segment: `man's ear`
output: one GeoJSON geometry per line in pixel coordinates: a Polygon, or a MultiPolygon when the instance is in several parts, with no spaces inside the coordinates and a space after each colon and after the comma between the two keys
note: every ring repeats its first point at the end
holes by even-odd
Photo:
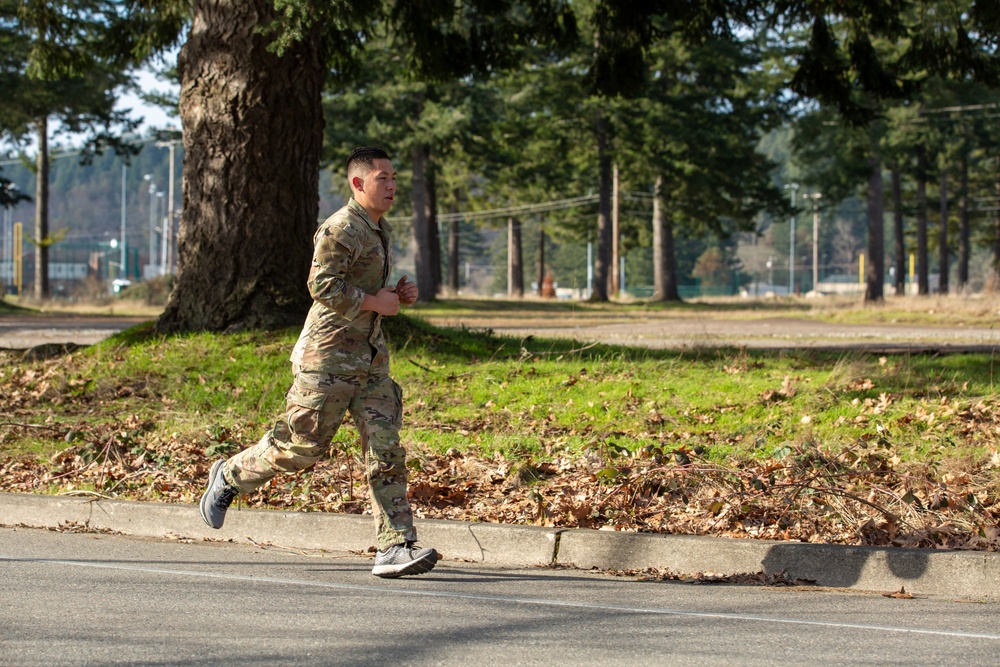
{"type": "Polygon", "coordinates": [[[351,184],[353,188],[359,191],[363,191],[363,180],[356,176],[351,179],[351,184]]]}

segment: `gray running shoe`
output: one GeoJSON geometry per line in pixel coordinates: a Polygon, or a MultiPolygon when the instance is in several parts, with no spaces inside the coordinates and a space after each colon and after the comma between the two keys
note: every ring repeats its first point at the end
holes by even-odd
{"type": "Polygon", "coordinates": [[[372,571],[373,575],[384,578],[393,578],[408,575],[417,575],[429,572],[436,564],[438,557],[437,552],[433,548],[417,549],[412,541],[392,546],[385,550],[379,550],[376,555],[375,564],[372,571]]]}
{"type": "Polygon", "coordinates": [[[209,526],[215,529],[221,528],[224,522],[226,512],[239,492],[236,488],[225,482],[222,472],[224,461],[220,460],[215,462],[210,470],[208,485],[200,501],[200,512],[203,519],[209,526]]]}

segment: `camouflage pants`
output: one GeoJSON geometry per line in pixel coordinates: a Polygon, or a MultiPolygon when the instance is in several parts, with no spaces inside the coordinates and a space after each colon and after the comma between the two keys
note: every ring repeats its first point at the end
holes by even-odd
{"type": "Polygon", "coordinates": [[[349,410],[360,434],[376,525],[379,549],[417,539],[407,495],[407,473],[404,448],[398,443],[402,417],[402,398],[400,386],[387,375],[360,377],[296,370],[294,383],[286,395],[286,412],[255,446],[246,449],[227,460],[223,477],[242,492],[249,492],[261,486],[279,473],[303,470],[311,466],[326,454],[345,414],[349,410]]]}

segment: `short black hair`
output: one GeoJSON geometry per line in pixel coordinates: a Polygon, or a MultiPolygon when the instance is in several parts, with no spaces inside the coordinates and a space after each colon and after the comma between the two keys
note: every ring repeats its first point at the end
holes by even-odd
{"type": "Polygon", "coordinates": [[[380,148],[371,146],[362,146],[354,149],[350,154],[346,163],[347,175],[350,180],[353,172],[361,170],[365,173],[374,168],[374,161],[378,159],[390,159],[386,151],[380,148]]]}

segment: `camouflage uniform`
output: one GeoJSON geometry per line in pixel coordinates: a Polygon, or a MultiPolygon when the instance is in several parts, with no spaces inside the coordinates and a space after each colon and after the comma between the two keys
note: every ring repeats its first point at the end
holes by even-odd
{"type": "Polygon", "coordinates": [[[259,443],[230,458],[224,466],[223,478],[244,493],[256,489],[279,473],[306,469],[325,455],[348,409],[361,436],[380,549],[417,539],[406,494],[407,482],[405,451],[398,441],[402,417],[401,388],[389,375],[388,351],[380,327],[381,315],[360,309],[365,296],[384,288],[392,270],[391,228],[383,217],[374,223],[362,206],[353,199],[330,217],[316,231],[314,255],[308,285],[314,301],[292,355],[294,381],[286,396],[286,411],[259,443]]]}

